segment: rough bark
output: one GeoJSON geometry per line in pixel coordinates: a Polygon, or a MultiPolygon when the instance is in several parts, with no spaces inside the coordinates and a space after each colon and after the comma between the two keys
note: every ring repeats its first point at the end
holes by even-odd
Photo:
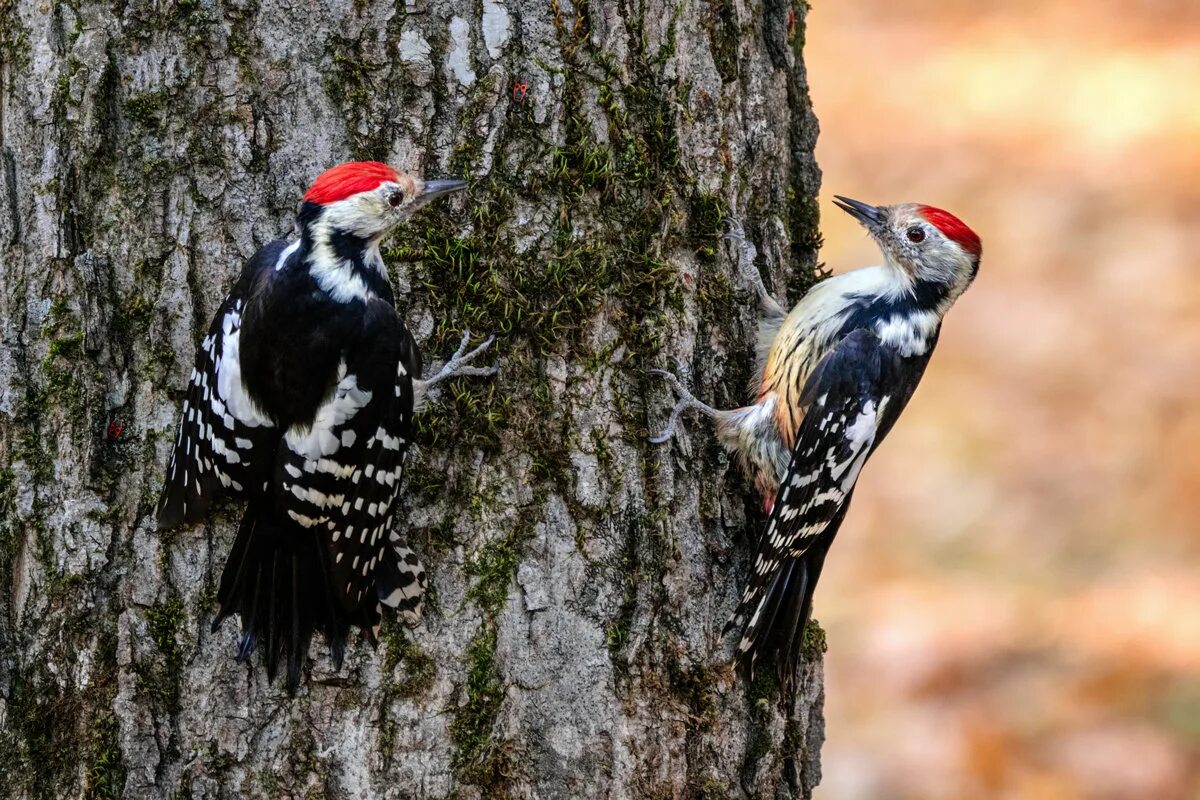
{"type": "Polygon", "coordinates": [[[369,0],[0,1],[0,574],[0,795],[7,797],[805,797],[818,779],[822,688],[818,628],[794,709],[785,709],[769,679],[748,687],[728,669],[732,643],[718,635],[742,585],[760,518],[748,487],[699,421],[672,447],[651,448],[644,437],[663,420],[671,398],[645,371],[677,354],[694,368],[698,393],[728,407],[744,403],[754,357],[754,307],[719,239],[723,215],[737,215],[760,244],[768,283],[795,296],[816,272],[815,133],[801,58],[805,7],[774,0],[578,0],[417,0],[410,5],[369,0]],[[321,169],[350,157],[379,159],[430,176],[469,176],[471,196],[430,210],[393,237],[387,254],[402,307],[429,363],[447,356],[463,329],[499,335],[500,378],[452,385],[423,416],[406,495],[408,537],[430,568],[435,595],[424,625],[411,632],[389,623],[377,651],[356,639],[339,674],[317,642],[300,696],[290,700],[260,667],[234,663],[235,623],[210,634],[214,590],[239,510],[226,507],[210,524],[158,535],[150,517],[195,345],[230,282],[258,246],[289,231],[298,195],[321,169]]]}

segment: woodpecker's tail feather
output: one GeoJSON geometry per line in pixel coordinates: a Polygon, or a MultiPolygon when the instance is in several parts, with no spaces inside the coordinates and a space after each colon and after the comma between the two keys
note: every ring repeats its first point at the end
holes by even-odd
{"type": "Polygon", "coordinates": [[[778,682],[787,695],[791,696],[802,649],[804,628],[811,616],[813,595],[824,563],[827,545],[813,547],[803,556],[783,564],[763,590],[747,593],[724,630],[725,635],[736,629],[742,629],[742,636],[737,648],[737,655],[748,680],[753,680],[758,661],[762,659],[774,665],[778,682]]]}
{"type": "Polygon", "coordinates": [[[350,625],[360,625],[371,638],[371,627],[379,622],[377,614],[371,614],[366,604],[349,614],[341,607],[333,592],[327,554],[315,532],[277,520],[270,511],[251,505],[244,514],[239,531],[224,568],[218,592],[219,612],[212,625],[214,633],[224,620],[235,613],[240,616],[243,631],[237,654],[238,662],[244,661],[261,646],[269,680],[273,680],[281,661],[287,661],[286,689],[294,696],[314,630],[320,630],[328,642],[336,669],[341,667],[350,625]]]}
{"type": "Polygon", "coordinates": [[[426,573],[417,555],[403,543],[394,531],[390,535],[390,547],[376,574],[376,593],[381,604],[397,610],[405,623],[411,627],[416,626],[421,620],[423,598],[428,585],[426,573]]]}

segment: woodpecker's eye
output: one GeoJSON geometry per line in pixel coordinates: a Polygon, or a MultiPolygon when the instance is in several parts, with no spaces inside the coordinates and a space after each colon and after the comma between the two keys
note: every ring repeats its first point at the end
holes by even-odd
{"type": "Polygon", "coordinates": [[[906,233],[907,237],[911,242],[918,243],[922,242],[926,236],[925,231],[920,226],[913,226],[908,229],[906,233]]]}
{"type": "Polygon", "coordinates": [[[388,200],[390,206],[394,208],[399,206],[403,202],[404,196],[403,192],[399,190],[389,193],[388,200]]]}

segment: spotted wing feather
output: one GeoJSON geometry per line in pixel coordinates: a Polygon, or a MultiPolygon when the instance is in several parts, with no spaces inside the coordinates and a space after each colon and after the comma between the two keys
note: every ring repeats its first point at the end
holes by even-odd
{"type": "Polygon", "coordinates": [[[924,365],[906,365],[895,349],[884,346],[871,330],[854,330],[827,355],[810,376],[800,398],[806,410],[786,473],[753,564],[751,577],[738,608],[725,630],[742,629],[738,651],[751,671],[758,656],[767,649],[781,659],[781,673],[789,674],[795,662],[797,637],[811,610],[811,599],[825,553],[844,516],[861,469],[904,405],[924,365]]]}
{"type": "Polygon", "coordinates": [[[237,289],[221,306],[198,350],[183,408],[165,484],[157,508],[158,527],[163,530],[201,519],[216,499],[224,495],[243,496],[252,481],[260,480],[273,455],[272,445],[278,434],[271,420],[255,407],[241,379],[240,338],[244,300],[237,289]]]}

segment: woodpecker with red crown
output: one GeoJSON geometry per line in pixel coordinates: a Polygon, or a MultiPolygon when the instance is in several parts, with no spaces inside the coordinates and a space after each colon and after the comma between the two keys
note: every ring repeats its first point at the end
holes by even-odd
{"type": "Polygon", "coordinates": [[[286,659],[288,692],[295,693],[313,631],[321,630],[340,669],[350,626],[360,627],[373,644],[384,605],[397,610],[410,625],[418,622],[427,578],[421,564],[394,529],[405,454],[412,437],[412,418],[430,386],[453,376],[494,374],[496,369],[468,365],[492,340],[467,353],[468,336],[440,373],[422,382],[420,353],[397,311],[379,244],[392,229],[434,199],[466,188],[464,181],[424,181],[373,161],[338,165],[319,176],[304,196],[297,215],[298,240],[270,242],[255,255],[220,308],[199,348],[157,514],[160,531],[202,519],[218,499],[231,496],[247,503],[237,536],[224,568],[217,596],[220,609],[212,630],[233,613],[240,615],[243,631],[237,655],[240,662],[262,648],[270,680],[286,659]]]}
{"type": "Polygon", "coordinates": [[[884,264],[833,276],[818,283],[787,313],[768,293],[754,264],[756,251],[736,223],[727,237],[736,243],[740,273],[756,289],[763,312],[760,328],[760,376],[755,404],[732,410],[717,410],[697,400],[673,373],[653,370],[669,381],[680,398],[664,431],[650,441],[664,443],[673,435],[680,412],[694,408],[713,419],[720,440],[753,478],[769,517],[742,601],[724,631],[742,630],[737,652],[751,679],[758,659],[765,656],[774,662],[780,682],[790,689],[798,662],[802,632],[811,614],[813,595],[827,552],[845,516],[862,467],[893,426],[918,385],[934,349],[944,315],[975,278],[981,258],[981,239],[953,214],[926,205],[908,204],[878,207],[838,196],[837,205],[864,225],[882,251],[884,264]]]}

